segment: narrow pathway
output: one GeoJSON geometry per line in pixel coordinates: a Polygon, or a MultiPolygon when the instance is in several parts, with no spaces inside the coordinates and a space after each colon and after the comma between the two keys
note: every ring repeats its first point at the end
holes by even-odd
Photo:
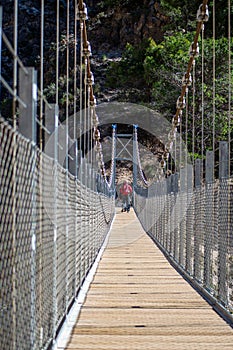
{"type": "Polygon", "coordinates": [[[108,242],[78,319],[70,340],[67,346],[67,350],[75,349],[86,350],[169,350],[183,349],[194,350],[216,350],[233,349],[233,330],[212,309],[192,287],[173,269],[153,242],[144,232],[133,211],[122,214],[118,208],[108,242]]]}

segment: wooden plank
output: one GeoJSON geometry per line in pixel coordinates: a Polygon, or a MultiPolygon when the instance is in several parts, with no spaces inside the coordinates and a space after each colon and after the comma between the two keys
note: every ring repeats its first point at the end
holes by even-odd
{"type": "Polygon", "coordinates": [[[217,350],[232,349],[233,343],[233,329],[215,313],[209,305],[170,265],[161,252],[143,231],[133,211],[128,214],[118,211],[112,229],[108,244],[99,264],[95,277],[92,283],[66,350],[76,349],[89,350],[153,350],[160,349],[171,350],[202,350],[206,349],[217,350]]]}
{"type": "Polygon", "coordinates": [[[143,350],[143,349],[147,350],[166,349],[166,350],[183,349],[187,350],[190,349],[194,350],[205,349],[217,350],[222,349],[232,349],[232,340],[225,336],[213,336],[200,335],[196,336],[182,335],[170,335],[169,338],[165,335],[153,336],[149,335],[145,336],[126,335],[98,335],[98,339],[96,336],[89,335],[88,338],[84,335],[74,335],[73,338],[74,342],[70,344],[67,349],[94,350],[143,350]]]}

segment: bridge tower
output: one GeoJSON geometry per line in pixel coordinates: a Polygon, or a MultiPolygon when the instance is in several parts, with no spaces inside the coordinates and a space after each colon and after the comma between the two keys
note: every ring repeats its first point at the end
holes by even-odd
{"type": "Polygon", "coordinates": [[[118,125],[114,124],[112,126],[113,130],[114,144],[114,158],[113,175],[114,183],[115,185],[116,175],[116,171],[117,161],[131,161],[133,164],[133,187],[135,188],[136,184],[137,174],[137,158],[136,149],[137,149],[136,145],[137,139],[136,140],[137,125],[133,125],[133,133],[129,134],[130,133],[117,133],[117,126],[118,125]]]}

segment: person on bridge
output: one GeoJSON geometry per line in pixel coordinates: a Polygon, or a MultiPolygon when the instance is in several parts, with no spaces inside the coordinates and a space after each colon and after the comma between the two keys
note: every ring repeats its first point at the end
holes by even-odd
{"type": "Polygon", "coordinates": [[[124,212],[126,211],[129,212],[130,210],[130,205],[131,201],[132,189],[131,185],[125,180],[120,188],[120,196],[122,200],[122,210],[120,211],[124,212]]]}

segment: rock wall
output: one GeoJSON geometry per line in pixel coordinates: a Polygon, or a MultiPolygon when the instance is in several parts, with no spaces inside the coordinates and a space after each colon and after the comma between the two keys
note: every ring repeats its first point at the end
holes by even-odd
{"type": "Polygon", "coordinates": [[[102,52],[117,49],[123,49],[127,43],[136,44],[141,42],[145,38],[152,37],[156,42],[160,42],[163,38],[163,26],[168,22],[168,18],[161,14],[160,6],[159,2],[154,0],[134,1],[135,5],[133,6],[127,5],[123,6],[105,7],[101,8],[100,4],[104,2],[97,1],[94,5],[94,1],[90,0],[87,3],[89,10],[90,18],[89,25],[89,36],[94,50],[102,52]]]}

